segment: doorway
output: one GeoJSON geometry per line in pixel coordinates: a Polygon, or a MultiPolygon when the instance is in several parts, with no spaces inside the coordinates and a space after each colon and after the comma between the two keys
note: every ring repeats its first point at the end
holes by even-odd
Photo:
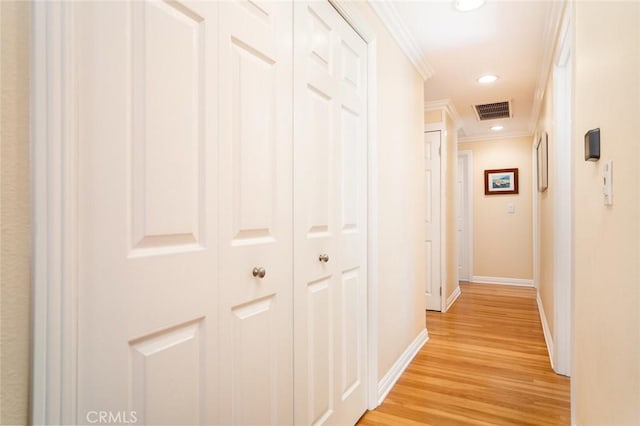
{"type": "Polygon", "coordinates": [[[458,164],[456,182],[456,230],[458,253],[458,273],[459,281],[470,281],[473,274],[473,163],[472,165],[473,158],[472,151],[468,150],[458,151],[458,164]]]}

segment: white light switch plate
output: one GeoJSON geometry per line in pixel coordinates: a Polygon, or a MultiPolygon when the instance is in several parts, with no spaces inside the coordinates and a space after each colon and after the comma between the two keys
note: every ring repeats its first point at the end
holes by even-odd
{"type": "Polygon", "coordinates": [[[507,206],[507,213],[512,214],[516,213],[515,212],[515,204],[513,203],[508,203],[507,206]]]}
{"type": "Polygon", "coordinates": [[[603,185],[604,205],[613,205],[612,175],[612,171],[613,163],[611,159],[604,164],[603,177],[603,185]]]}

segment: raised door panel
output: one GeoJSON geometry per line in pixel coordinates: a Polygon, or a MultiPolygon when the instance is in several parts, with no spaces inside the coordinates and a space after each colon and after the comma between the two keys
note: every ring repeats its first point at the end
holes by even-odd
{"type": "Polygon", "coordinates": [[[72,51],[74,64],[78,151],[77,158],[78,192],[77,220],[78,232],[78,332],[77,423],[90,423],[96,410],[120,414],[120,420],[136,418],[148,424],[217,424],[217,405],[205,403],[219,392],[215,360],[206,356],[218,350],[217,273],[217,217],[217,32],[218,6],[213,2],[82,2],[72,4],[76,45],[72,51]]]}
{"type": "Polygon", "coordinates": [[[331,95],[309,84],[304,105],[300,105],[308,114],[307,129],[304,140],[299,141],[295,148],[299,151],[304,151],[304,154],[298,157],[303,163],[295,166],[305,170],[304,175],[296,176],[296,179],[304,179],[299,183],[313,189],[307,193],[305,217],[300,220],[307,219],[307,238],[320,238],[330,236],[335,230],[330,222],[330,213],[333,206],[333,189],[331,184],[333,179],[332,168],[334,151],[331,145],[333,129],[335,128],[331,95]]]}
{"type": "Polygon", "coordinates": [[[131,392],[137,420],[142,424],[203,424],[205,419],[203,412],[208,401],[204,399],[204,382],[207,361],[202,342],[202,321],[196,321],[156,333],[152,335],[130,342],[131,352],[131,392]]]}
{"type": "Polygon", "coordinates": [[[291,6],[284,3],[251,1],[247,2],[221,2],[219,43],[220,59],[220,200],[222,207],[219,222],[220,284],[220,348],[219,357],[221,387],[228,390],[220,395],[221,422],[225,424],[289,424],[293,421],[292,322],[292,243],[291,239],[292,119],[291,91],[292,53],[291,16],[291,6]]]}
{"type": "Polygon", "coordinates": [[[132,101],[131,122],[134,142],[131,147],[132,255],[139,256],[201,248],[204,222],[204,166],[203,161],[204,141],[204,69],[205,65],[204,38],[204,18],[180,3],[150,2],[137,2],[132,4],[132,77],[131,81],[132,101]]]}
{"type": "Polygon", "coordinates": [[[308,350],[308,357],[305,361],[308,369],[309,381],[315,385],[308,389],[306,396],[309,408],[308,416],[303,424],[323,424],[333,413],[334,399],[332,381],[332,375],[327,373],[334,371],[332,330],[334,321],[332,305],[332,295],[330,290],[331,282],[330,277],[324,277],[308,284],[307,289],[307,317],[305,322],[309,325],[306,338],[306,343],[308,350]]]}

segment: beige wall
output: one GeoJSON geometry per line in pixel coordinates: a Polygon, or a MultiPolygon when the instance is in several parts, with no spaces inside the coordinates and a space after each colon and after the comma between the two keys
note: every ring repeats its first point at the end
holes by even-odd
{"type": "Polygon", "coordinates": [[[440,110],[433,110],[431,111],[425,111],[424,116],[424,123],[427,124],[431,124],[440,123],[444,121],[443,116],[443,112],[440,110]]]}
{"type": "Polygon", "coordinates": [[[532,137],[526,137],[504,139],[459,143],[458,150],[472,150],[473,160],[473,230],[474,247],[473,252],[473,276],[497,278],[533,279],[532,185],[532,137]],[[484,195],[484,169],[519,168],[519,195],[484,195]],[[515,204],[515,214],[507,213],[508,202],[515,204]]]}
{"type": "Polygon", "coordinates": [[[28,2],[2,1],[0,5],[0,95],[0,225],[1,229],[0,252],[0,424],[28,424],[28,394],[30,375],[30,351],[30,242],[29,231],[30,215],[28,126],[29,122],[29,49],[30,7],[28,2]]]}
{"type": "Polygon", "coordinates": [[[537,131],[538,135],[548,134],[548,189],[541,193],[537,191],[538,203],[540,245],[539,250],[539,266],[538,289],[549,329],[552,338],[555,342],[554,317],[554,195],[555,189],[554,185],[555,169],[555,130],[553,124],[554,119],[553,100],[553,76],[550,74],[543,101],[537,131]]]}
{"type": "Polygon", "coordinates": [[[573,2],[575,23],[574,44],[574,115],[573,136],[575,207],[574,238],[575,261],[574,280],[574,341],[573,374],[576,421],[579,426],[598,425],[640,425],[640,156],[638,123],[640,119],[640,2],[573,2]],[[597,162],[584,162],[584,132],[597,127],[601,128],[601,159],[597,162]],[[603,206],[601,176],[605,160],[613,160],[614,206],[603,206]]]}
{"type": "Polygon", "coordinates": [[[377,33],[378,177],[378,261],[377,268],[379,308],[379,330],[378,379],[382,378],[414,339],[425,327],[423,296],[425,277],[425,256],[423,244],[423,218],[422,203],[415,202],[423,198],[423,141],[423,81],[411,63],[404,55],[367,3],[354,3],[377,33]]]}

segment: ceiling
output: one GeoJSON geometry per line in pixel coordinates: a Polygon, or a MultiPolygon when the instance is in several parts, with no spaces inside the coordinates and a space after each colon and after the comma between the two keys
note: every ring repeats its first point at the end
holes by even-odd
{"type": "Polygon", "coordinates": [[[377,13],[385,22],[398,42],[425,77],[425,106],[430,107],[448,107],[457,123],[460,141],[508,136],[532,135],[537,118],[552,56],[552,52],[563,2],[539,0],[489,0],[476,11],[460,12],[455,9],[452,1],[415,1],[389,0],[373,3],[377,13]],[[479,121],[472,105],[498,102],[511,101],[512,118],[479,121]],[[484,74],[494,74],[500,77],[495,83],[483,85],[475,81],[484,74]],[[497,123],[505,127],[498,132],[489,129],[497,123]]]}

